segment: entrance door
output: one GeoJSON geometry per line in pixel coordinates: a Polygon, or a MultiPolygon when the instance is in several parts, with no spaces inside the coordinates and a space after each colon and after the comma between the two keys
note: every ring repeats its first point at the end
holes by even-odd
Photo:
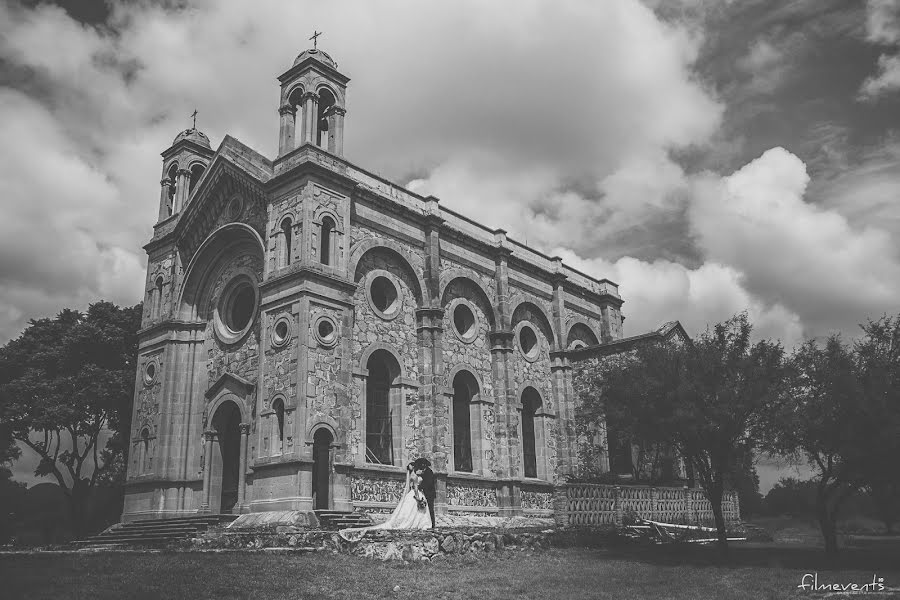
{"type": "Polygon", "coordinates": [[[313,454],[313,493],[314,509],[330,509],[331,446],[334,438],[326,428],[319,428],[314,435],[313,454]]]}
{"type": "Polygon", "coordinates": [[[225,414],[221,415],[221,421],[217,428],[222,460],[220,513],[231,513],[237,503],[238,496],[239,476],[240,430],[240,413],[236,406],[230,403],[217,410],[217,415],[228,408],[232,408],[225,414]]]}

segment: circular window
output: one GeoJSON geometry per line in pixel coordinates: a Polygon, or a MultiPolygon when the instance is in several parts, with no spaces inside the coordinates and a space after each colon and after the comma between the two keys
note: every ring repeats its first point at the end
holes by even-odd
{"type": "Polygon", "coordinates": [[[401,300],[398,289],[392,278],[384,274],[379,274],[371,278],[367,291],[369,302],[376,314],[384,319],[391,319],[395,317],[399,314],[401,304],[401,300]]]}
{"type": "Polygon", "coordinates": [[[287,317],[280,317],[275,323],[272,329],[272,344],[277,347],[282,346],[291,338],[291,323],[287,317]]]}
{"type": "Polygon", "coordinates": [[[314,331],[316,337],[320,344],[327,347],[335,345],[337,340],[337,329],[336,322],[331,318],[326,316],[322,316],[315,322],[314,331]]]}
{"type": "Polygon", "coordinates": [[[243,204],[241,198],[238,196],[234,196],[230,201],[228,205],[227,212],[229,218],[233,220],[237,219],[240,215],[243,209],[243,204]]]}
{"type": "Polygon", "coordinates": [[[155,359],[147,362],[144,368],[144,372],[143,377],[145,384],[151,385],[155,382],[158,371],[158,366],[155,359]]]}
{"type": "Polygon", "coordinates": [[[540,351],[539,341],[535,331],[530,325],[522,325],[520,329],[518,338],[520,350],[526,359],[533,361],[538,358],[540,351]]]}
{"type": "Polygon", "coordinates": [[[255,285],[248,276],[240,276],[229,282],[222,294],[217,308],[215,321],[217,334],[224,343],[234,343],[240,340],[250,328],[254,321],[258,306],[258,295],[255,285]]]}
{"type": "Polygon", "coordinates": [[[453,323],[455,332],[460,339],[465,342],[470,342],[476,338],[478,329],[476,315],[466,301],[460,300],[453,310],[452,314],[453,318],[453,323]]]}

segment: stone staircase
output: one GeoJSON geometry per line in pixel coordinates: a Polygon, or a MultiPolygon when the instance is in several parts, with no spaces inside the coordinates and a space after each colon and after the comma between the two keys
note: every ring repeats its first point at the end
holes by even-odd
{"type": "Polygon", "coordinates": [[[164,519],[153,519],[116,524],[99,534],[73,543],[81,548],[116,548],[136,546],[145,547],[153,547],[164,546],[174,542],[194,537],[211,527],[225,525],[233,521],[238,515],[222,514],[164,519]]]}
{"type": "Polygon", "coordinates": [[[373,523],[367,515],[358,512],[344,511],[316,510],[314,512],[318,520],[321,529],[335,530],[353,527],[363,527],[372,525],[373,523]]]}

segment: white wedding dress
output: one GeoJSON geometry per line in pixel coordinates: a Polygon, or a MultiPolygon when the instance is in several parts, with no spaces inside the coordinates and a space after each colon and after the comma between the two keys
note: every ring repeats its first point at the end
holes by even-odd
{"type": "MultiPolygon", "coordinates": [[[[359,541],[367,531],[378,530],[422,530],[431,528],[431,519],[427,503],[421,509],[416,499],[416,494],[422,479],[414,474],[407,478],[401,499],[388,520],[381,524],[360,528],[351,528],[340,530],[339,535],[347,541],[359,541]]],[[[424,497],[419,490],[419,497],[424,497]]]]}

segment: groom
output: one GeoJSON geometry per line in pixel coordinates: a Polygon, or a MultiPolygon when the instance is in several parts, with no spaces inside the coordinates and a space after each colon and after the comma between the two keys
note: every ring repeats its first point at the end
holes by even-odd
{"type": "Polygon", "coordinates": [[[421,490],[427,501],[431,520],[432,528],[435,527],[434,501],[436,496],[434,474],[431,468],[431,464],[426,458],[420,458],[413,462],[415,473],[422,478],[421,490]]]}

